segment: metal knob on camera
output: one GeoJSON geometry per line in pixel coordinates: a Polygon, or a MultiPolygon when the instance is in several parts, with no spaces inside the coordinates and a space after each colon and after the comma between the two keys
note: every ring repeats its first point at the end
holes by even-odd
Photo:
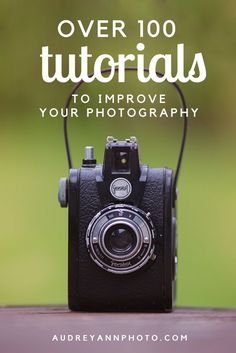
{"type": "Polygon", "coordinates": [[[59,183],[58,200],[60,204],[61,207],[66,208],[68,204],[67,189],[67,178],[64,177],[60,179],[59,183]]]}
{"type": "Polygon", "coordinates": [[[94,147],[92,146],[86,146],[85,149],[84,159],[83,160],[82,167],[95,167],[96,165],[96,159],[94,157],[94,147]]]}

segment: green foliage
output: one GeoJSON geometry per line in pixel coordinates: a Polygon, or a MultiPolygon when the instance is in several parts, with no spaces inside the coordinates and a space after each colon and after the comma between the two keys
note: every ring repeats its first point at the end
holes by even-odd
{"type": "MultiPolygon", "coordinates": [[[[41,119],[38,110],[39,106],[63,106],[72,84],[45,84],[41,78],[40,50],[43,45],[49,45],[53,53],[76,52],[82,44],[87,45],[96,56],[105,51],[117,55],[121,50],[125,53],[132,51],[138,41],[135,23],[139,19],[157,19],[161,21],[171,18],[176,22],[177,31],[174,39],[144,39],[147,58],[161,51],[174,53],[177,43],[185,42],[187,54],[186,63],[191,62],[192,55],[197,51],[202,51],[206,61],[208,77],[201,85],[188,84],[183,86],[189,105],[199,106],[200,114],[197,120],[191,122],[186,154],[179,187],[180,192],[178,216],[179,250],[178,304],[206,306],[235,306],[236,285],[234,280],[235,262],[236,228],[234,219],[236,166],[232,162],[235,149],[234,87],[235,83],[234,67],[235,63],[235,2],[215,0],[213,10],[211,1],[196,0],[190,1],[150,0],[143,2],[118,0],[114,2],[102,0],[45,2],[47,1],[22,1],[1,1],[0,22],[1,47],[0,64],[2,69],[0,90],[2,111],[0,137],[1,163],[0,283],[0,304],[66,303],[67,287],[67,212],[59,207],[57,200],[58,179],[67,171],[62,135],[62,125],[60,119],[41,119]],[[127,21],[127,39],[118,39],[97,40],[94,33],[87,41],[76,35],[69,39],[61,39],[56,30],[59,20],[79,18],[86,21],[92,19],[123,19],[127,21]]],[[[81,119],[69,122],[76,165],[80,164],[84,144],[94,144],[99,161],[102,161],[104,143],[106,135],[114,135],[121,138],[136,134],[140,143],[142,160],[152,166],[175,165],[179,138],[179,122],[126,119],[81,119]]],[[[156,92],[155,85],[139,85],[130,75],[130,81],[124,86],[108,84],[109,90],[129,92],[156,92]]],[[[91,96],[99,90],[104,91],[104,86],[96,84],[83,87],[83,92],[88,92],[91,96]]],[[[175,100],[173,93],[171,99],[175,100]]]]}

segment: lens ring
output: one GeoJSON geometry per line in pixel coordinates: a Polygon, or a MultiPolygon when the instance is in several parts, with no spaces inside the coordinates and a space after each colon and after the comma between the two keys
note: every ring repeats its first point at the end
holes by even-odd
{"type": "Polygon", "coordinates": [[[126,274],[137,271],[147,264],[151,259],[155,249],[154,243],[155,231],[154,227],[149,215],[137,208],[129,205],[121,204],[115,204],[117,205],[108,206],[97,214],[95,216],[89,224],[86,235],[86,242],[89,253],[93,261],[100,267],[108,272],[119,274],[126,274]],[[105,237],[108,231],[113,229],[113,225],[119,228],[126,227],[134,233],[137,240],[135,246],[125,252],[125,250],[122,255],[109,251],[105,242],[105,237]]]}

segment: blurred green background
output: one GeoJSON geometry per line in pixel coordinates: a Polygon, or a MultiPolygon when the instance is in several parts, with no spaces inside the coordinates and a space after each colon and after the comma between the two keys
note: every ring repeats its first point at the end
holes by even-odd
{"type": "MultiPolygon", "coordinates": [[[[138,41],[136,21],[140,19],[148,20],[156,19],[162,22],[167,19],[173,19],[176,23],[176,36],[168,40],[162,36],[156,39],[144,38],[147,59],[157,53],[176,52],[176,43],[185,43],[186,53],[186,65],[190,65],[195,52],[202,51],[207,65],[207,80],[200,84],[182,84],[189,106],[199,106],[199,118],[190,121],[190,127],[179,187],[178,231],[179,237],[178,305],[234,307],[236,303],[235,260],[236,234],[235,211],[235,185],[236,175],[235,152],[235,67],[236,39],[235,35],[236,5],[233,1],[186,0],[148,0],[141,2],[130,0],[63,1],[51,2],[43,0],[28,1],[2,0],[0,6],[0,60],[1,74],[0,93],[1,101],[0,138],[1,168],[0,179],[1,183],[0,262],[0,304],[28,304],[67,303],[67,211],[60,208],[57,202],[58,181],[60,177],[68,174],[64,148],[61,118],[40,118],[39,107],[62,107],[73,84],[45,84],[41,78],[40,52],[43,45],[48,45],[53,53],[76,53],[82,45],[87,45],[95,56],[105,52],[113,54],[135,52],[135,46],[138,41]],[[56,29],[60,20],[69,19],[75,21],[79,18],[87,23],[91,19],[122,19],[126,21],[128,38],[104,39],[97,40],[94,32],[88,39],[83,39],[78,32],[70,39],[60,38],[56,29]]],[[[79,166],[83,155],[83,146],[91,144],[95,146],[97,159],[101,162],[106,135],[111,135],[122,139],[134,134],[139,138],[142,161],[153,166],[175,166],[181,133],[181,121],[160,119],[91,119],[82,118],[71,121],[69,126],[75,166],[79,166]]],[[[82,92],[94,96],[99,92],[150,93],[167,91],[170,104],[178,104],[173,90],[165,85],[139,84],[131,73],[125,85],[112,83],[105,85],[96,83],[84,86],[82,92]]]]}

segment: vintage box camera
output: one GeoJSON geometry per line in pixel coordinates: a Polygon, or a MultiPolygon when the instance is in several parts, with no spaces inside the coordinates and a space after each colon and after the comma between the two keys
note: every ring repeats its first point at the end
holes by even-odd
{"type": "Polygon", "coordinates": [[[93,154],[93,147],[86,147],[84,160],[81,169],[70,169],[68,179],[62,178],[60,182],[59,200],[62,207],[68,206],[69,221],[68,290],[69,308],[73,310],[98,311],[171,311],[175,295],[175,271],[177,259],[176,252],[176,226],[175,209],[173,199],[173,170],[166,168],[150,168],[146,165],[140,165],[137,140],[134,136],[122,142],[108,136],[105,148],[104,161],[103,165],[97,164],[93,154]]]}

